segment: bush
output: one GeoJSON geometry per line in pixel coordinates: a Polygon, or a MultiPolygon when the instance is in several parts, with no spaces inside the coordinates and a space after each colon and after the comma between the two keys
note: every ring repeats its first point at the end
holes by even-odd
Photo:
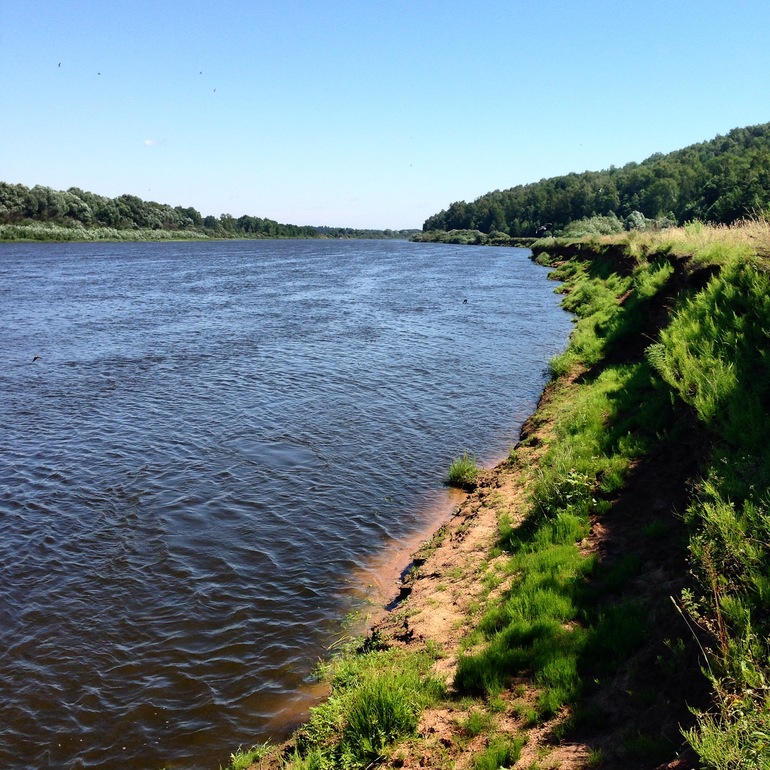
{"type": "Polygon", "coordinates": [[[588,217],[570,222],[561,233],[561,237],[570,238],[576,238],[588,235],[610,235],[619,233],[624,231],[624,225],[612,211],[609,215],[588,217]]]}

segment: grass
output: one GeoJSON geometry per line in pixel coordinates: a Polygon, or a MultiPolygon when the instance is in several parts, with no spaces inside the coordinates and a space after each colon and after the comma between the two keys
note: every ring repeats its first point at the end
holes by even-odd
{"type": "Polygon", "coordinates": [[[465,720],[461,724],[465,733],[471,737],[474,737],[490,731],[494,724],[494,718],[490,713],[477,709],[472,709],[465,720]]]}
{"type": "Polygon", "coordinates": [[[591,768],[596,768],[601,767],[604,759],[603,751],[600,749],[593,749],[589,754],[587,761],[587,766],[591,768]]]}
{"type": "Polygon", "coordinates": [[[378,760],[397,740],[414,735],[421,710],[445,696],[445,683],[430,673],[432,659],[428,654],[412,655],[392,648],[361,654],[346,654],[334,660],[326,667],[325,674],[332,686],[332,693],[326,701],[312,710],[310,720],[296,736],[296,754],[288,764],[287,768],[363,768],[378,760]]]}
{"type": "MultiPolygon", "coordinates": [[[[700,630],[710,635],[704,662],[714,693],[714,709],[698,714],[696,726],[686,731],[688,741],[709,768],[770,767],[770,670],[767,640],[770,636],[770,457],[768,404],[770,400],[770,277],[766,260],[770,252],[770,220],[765,217],[729,228],[698,223],[660,232],[630,234],[622,240],[606,238],[594,239],[592,249],[599,253],[614,243],[642,265],[651,258],[671,260],[682,254],[691,255],[692,270],[705,269],[708,280],[680,295],[673,313],[657,339],[648,348],[646,378],[677,412],[669,412],[675,423],[687,410],[704,431],[712,448],[686,512],[694,583],[681,597],[680,605],[700,630]]],[[[584,301],[603,268],[585,260],[576,265],[568,263],[556,273],[571,282],[567,290],[577,314],[575,346],[552,363],[553,372],[563,374],[578,362],[589,366],[613,351],[608,343],[619,330],[620,310],[613,315],[606,291],[596,292],[590,301],[584,301]]],[[[585,453],[554,467],[552,480],[545,470],[542,484],[543,510],[569,505],[575,510],[590,506],[587,489],[591,474],[585,453]],[[571,479],[564,471],[567,465],[574,469],[571,479]]],[[[635,283],[640,296],[666,284],[664,268],[637,269],[635,283]]],[[[650,538],[666,538],[666,523],[652,521],[644,531],[650,538]]],[[[549,244],[552,261],[559,244],[549,244]]],[[[637,736],[640,745],[649,739],[637,736]]]]}
{"type": "Polygon", "coordinates": [[[268,743],[262,745],[254,746],[249,749],[244,749],[240,746],[230,757],[230,762],[225,770],[247,770],[256,762],[267,755],[271,749],[268,743]]]}
{"type": "MultiPolygon", "coordinates": [[[[643,259],[652,254],[664,254],[691,258],[700,263],[721,263],[726,254],[737,253],[744,258],[755,254],[768,255],[770,251],[770,218],[765,212],[760,212],[755,216],[729,226],[693,221],[682,226],[657,230],[633,231],[619,235],[593,235],[579,240],[595,252],[606,246],[621,244],[632,258],[643,259]]],[[[556,251],[559,245],[566,242],[561,239],[553,239],[534,246],[545,251],[556,251]]]]}
{"type": "Polygon", "coordinates": [[[466,490],[472,490],[476,485],[479,473],[481,469],[477,464],[475,457],[465,452],[460,456],[455,458],[450,465],[446,478],[447,485],[466,490]]]}
{"type": "Polygon", "coordinates": [[[485,750],[474,759],[473,766],[474,770],[496,770],[503,768],[511,767],[520,757],[525,740],[521,737],[512,739],[505,737],[493,739],[485,750]]]}
{"type": "MultiPolygon", "coordinates": [[[[631,601],[612,600],[606,607],[596,601],[628,583],[637,565],[631,561],[598,571],[596,558],[583,552],[580,545],[589,532],[591,518],[604,514],[623,485],[631,464],[654,447],[671,409],[666,395],[653,385],[651,365],[646,361],[608,366],[566,391],[566,399],[558,401],[553,441],[536,468],[528,517],[514,528],[505,514],[499,523],[499,545],[511,555],[506,569],[515,578],[500,602],[486,611],[477,627],[487,645],[460,658],[454,685],[462,692],[495,694],[503,690],[513,677],[528,673],[539,692],[534,718],[540,721],[553,717],[566,705],[574,704],[584,692],[586,679],[611,673],[645,639],[646,627],[643,608],[631,601]]],[[[556,277],[568,280],[565,305],[578,316],[568,351],[561,357],[559,368],[587,371],[638,330],[642,308],[665,287],[673,271],[666,262],[646,261],[623,277],[614,272],[609,258],[586,262],[567,262],[556,271],[556,277]]]]}

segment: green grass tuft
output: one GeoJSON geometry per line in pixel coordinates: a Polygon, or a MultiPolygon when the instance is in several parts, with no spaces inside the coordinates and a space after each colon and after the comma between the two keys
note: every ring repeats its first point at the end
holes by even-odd
{"type": "Polygon", "coordinates": [[[525,739],[518,737],[513,739],[507,738],[498,738],[493,740],[486,749],[485,751],[474,758],[473,766],[474,770],[498,770],[502,768],[512,767],[520,758],[522,749],[525,743],[525,739]]]}
{"type": "Polygon", "coordinates": [[[446,479],[446,483],[451,486],[467,490],[472,490],[476,485],[479,473],[481,469],[477,464],[475,457],[463,451],[463,454],[453,460],[448,471],[446,479]]]}
{"type": "Polygon", "coordinates": [[[240,746],[230,757],[230,762],[225,770],[246,770],[253,764],[263,757],[267,755],[270,750],[269,743],[264,743],[266,744],[253,746],[249,749],[244,749],[240,746]]]}
{"type": "Polygon", "coordinates": [[[311,718],[296,736],[297,751],[287,767],[296,770],[300,768],[363,768],[375,761],[397,740],[414,734],[422,709],[445,696],[445,683],[430,673],[432,658],[426,654],[410,654],[394,648],[357,655],[345,655],[329,663],[326,674],[332,686],[332,693],[326,701],[311,711],[311,718]]]}

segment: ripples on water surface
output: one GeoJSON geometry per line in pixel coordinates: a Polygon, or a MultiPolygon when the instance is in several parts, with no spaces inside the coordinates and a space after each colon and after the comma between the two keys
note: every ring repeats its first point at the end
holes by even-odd
{"type": "Polygon", "coordinates": [[[547,359],[563,348],[570,327],[543,269],[532,264],[523,250],[384,242],[281,242],[0,245],[0,327],[3,333],[0,405],[0,767],[217,768],[237,745],[260,740],[303,683],[355,600],[361,565],[388,545],[425,525],[426,510],[441,503],[441,478],[452,457],[467,448],[488,462],[505,454],[543,387],[547,359]]]}

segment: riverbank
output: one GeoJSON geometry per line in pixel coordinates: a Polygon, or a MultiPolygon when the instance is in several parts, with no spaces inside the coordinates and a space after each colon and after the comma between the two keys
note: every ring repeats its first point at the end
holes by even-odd
{"type": "Polygon", "coordinates": [[[495,231],[488,233],[473,229],[464,229],[447,231],[439,230],[420,231],[411,236],[410,240],[415,242],[438,243],[445,243],[463,245],[477,245],[508,246],[526,248],[530,248],[538,239],[534,237],[511,237],[504,233],[495,231]]]}
{"type": "Polygon", "coordinates": [[[766,223],[736,228],[711,228],[700,225],[654,234],[566,242],[549,239],[533,245],[537,260],[553,266],[576,322],[568,350],[551,362],[553,378],[509,458],[483,476],[449,521],[417,554],[402,589],[403,601],[360,643],[325,668],[333,693],[286,745],[236,757],[232,767],[364,767],[553,768],[762,767],[769,761],[766,639],[770,626],[765,598],[770,554],[770,452],[765,446],[770,388],[766,343],[770,321],[769,235],[766,223]]]}
{"type": "Polygon", "coordinates": [[[0,243],[129,242],[142,242],[244,240],[301,240],[316,239],[355,240],[408,240],[417,230],[392,231],[388,230],[361,230],[346,228],[277,226],[263,232],[216,228],[171,229],[142,227],[124,228],[106,226],[60,225],[49,222],[30,222],[15,224],[0,224],[0,243]],[[290,228],[284,231],[281,227],[290,228]]]}

